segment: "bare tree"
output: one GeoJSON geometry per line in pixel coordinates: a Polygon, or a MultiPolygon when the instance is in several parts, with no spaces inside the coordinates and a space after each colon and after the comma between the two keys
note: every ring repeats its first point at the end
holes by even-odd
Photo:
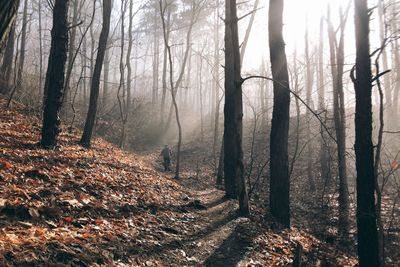
{"type": "Polygon", "coordinates": [[[45,84],[45,96],[41,144],[45,148],[53,148],[57,146],[58,142],[58,138],[60,131],[60,119],[59,114],[62,104],[64,83],[65,65],[67,59],[68,41],[68,23],[67,21],[69,0],[56,0],[54,4],[53,13],[53,26],[51,34],[52,39],[45,84]]]}
{"type": "Polygon", "coordinates": [[[369,28],[369,15],[370,11],[367,5],[367,0],[354,0],[355,8],[355,25],[356,47],[356,56],[355,75],[351,75],[354,83],[356,98],[355,129],[355,147],[356,159],[357,181],[357,204],[358,254],[360,266],[380,266],[378,248],[378,241],[374,189],[375,191],[374,172],[374,155],[372,139],[372,77],[370,53],[369,28]]]}
{"type": "MultiPolygon", "coordinates": [[[[307,126],[307,132],[306,130],[307,138],[307,152],[308,156],[307,163],[307,174],[309,181],[310,190],[313,191],[315,190],[315,183],[312,170],[313,161],[312,163],[313,153],[313,145],[311,133],[311,113],[307,108],[306,114],[307,126]]],[[[308,28],[305,34],[305,61],[306,67],[305,65],[306,73],[306,103],[308,106],[312,106],[312,101],[311,97],[313,84],[313,73],[311,63],[311,57],[309,51],[308,28]]]]}
{"type": "Polygon", "coordinates": [[[0,52],[2,51],[2,47],[4,42],[7,37],[12,25],[14,22],[16,18],[17,13],[19,4],[19,0],[4,0],[0,2],[0,52]]]}
{"type": "Polygon", "coordinates": [[[343,81],[344,55],[344,32],[347,16],[340,11],[340,28],[339,26],[340,33],[339,42],[337,43],[334,29],[330,19],[330,11],[328,11],[328,25],[329,39],[331,63],[331,69],[333,84],[333,101],[335,129],[336,134],[337,146],[338,169],[339,173],[339,232],[346,240],[349,230],[349,200],[346,157],[346,126],[344,102],[343,81]]]}
{"type": "Polygon", "coordinates": [[[240,214],[245,216],[249,215],[249,211],[248,198],[244,173],[242,139],[243,102],[242,97],[242,85],[240,56],[238,32],[238,24],[236,0],[229,0],[225,2],[225,82],[224,133],[224,176],[226,197],[231,198],[239,198],[239,210],[240,214]]]}
{"type": "Polygon", "coordinates": [[[180,120],[179,113],[178,105],[176,99],[175,87],[173,80],[173,63],[171,49],[168,38],[167,33],[167,28],[165,20],[165,14],[167,6],[167,3],[163,3],[165,0],[159,0],[160,12],[162,23],[164,42],[165,47],[167,51],[169,66],[169,79],[170,83],[171,95],[175,112],[176,121],[178,126],[178,138],[177,151],[176,162],[175,177],[177,180],[180,176],[180,162],[182,138],[182,128],[180,120]]]}
{"type": "Polygon", "coordinates": [[[270,209],[273,216],[286,227],[290,227],[290,209],[289,190],[290,186],[288,166],[288,140],[289,120],[290,96],[289,81],[285,48],[282,32],[283,23],[282,19],[283,9],[283,0],[270,0],[269,13],[269,45],[272,75],[273,79],[274,95],[273,114],[271,127],[270,146],[270,209]]]}
{"type": "Polygon", "coordinates": [[[84,130],[80,142],[81,145],[88,148],[91,146],[91,140],[95,121],[97,112],[97,105],[99,93],[100,81],[101,74],[107,43],[110,27],[111,14],[112,4],[112,0],[103,0],[103,23],[102,30],[100,35],[99,44],[94,70],[91,83],[89,108],[86,119],[84,130]]]}

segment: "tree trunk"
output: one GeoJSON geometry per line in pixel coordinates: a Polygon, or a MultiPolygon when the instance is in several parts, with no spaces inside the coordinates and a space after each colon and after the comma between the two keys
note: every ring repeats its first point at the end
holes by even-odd
{"type": "Polygon", "coordinates": [[[270,0],[269,13],[269,34],[270,56],[274,90],[274,98],[273,115],[271,127],[270,146],[270,209],[273,216],[282,224],[286,227],[290,227],[290,208],[289,191],[290,185],[288,169],[288,140],[289,120],[290,98],[289,82],[285,49],[285,44],[283,39],[282,30],[283,24],[282,20],[283,6],[283,0],[270,0]]]}
{"type": "Polygon", "coordinates": [[[357,204],[358,254],[360,267],[369,266],[380,266],[378,248],[377,225],[377,220],[375,207],[374,184],[374,157],[372,138],[372,86],[371,81],[372,77],[371,68],[369,33],[369,10],[367,4],[367,0],[354,0],[355,6],[355,24],[356,46],[356,78],[353,77],[356,96],[355,131],[355,145],[357,180],[357,204]]]}
{"type": "Polygon", "coordinates": [[[107,100],[109,96],[109,82],[110,64],[110,49],[111,48],[107,47],[105,53],[104,65],[103,80],[104,80],[103,85],[103,89],[102,102],[103,108],[106,108],[107,106],[108,101],[107,100]]]}
{"type": "Polygon", "coordinates": [[[241,64],[243,64],[243,61],[247,46],[251,31],[252,27],[254,23],[256,12],[259,4],[259,0],[255,0],[255,1],[250,19],[245,35],[243,43],[241,47],[240,53],[241,55],[241,64]]]}
{"type": "MultiPolygon", "coordinates": [[[[324,46],[323,44],[324,40],[323,35],[324,37],[324,18],[321,18],[320,23],[320,35],[318,53],[318,108],[319,112],[327,113],[325,102],[325,89],[324,68],[324,60],[323,56],[324,46]]],[[[325,185],[329,185],[331,179],[329,163],[329,147],[327,141],[326,134],[321,124],[320,133],[321,136],[320,141],[320,160],[321,178],[325,185]]],[[[324,122],[326,123],[326,119],[324,122]]]]}
{"type": "MultiPolygon", "coordinates": [[[[214,159],[215,171],[217,175],[217,185],[221,187],[223,180],[223,169],[221,157],[223,157],[223,149],[220,154],[220,159],[217,166],[217,155],[216,157],[218,143],[219,127],[220,105],[221,102],[219,98],[220,82],[219,80],[220,76],[219,70],[220,66],[220,53],[219,48],[220,44],[219,23],[220,18],[219,17],[219,10],[220,10],[219,6],[220,2],[217,0],[216,6],[217,5],[214,24],[215,24],[214,29],[214,63],[213,61],[214,67],[213,87],[215,98],[215,102],[210,105],[215,105],[214,112],[214,123],[213,146],[213,151],[214,159]]],[[[220,148],[222,149],[223,140],[220,148]]]]}
{"type": "Polygon", "coordinates": [[[41,1],[38,1],[38,13],[39,39],[39,90],[42,90],[43,74],[43,44],[42,29],[42,8],[41,1]]]}
{"type": "Polygon", "coordinates": [[[3,43],[9,34],[9,32],[13,24],[16,19],[17,13],[18,12],[19,0],[4,0],[0,1],[0,52],[2,52],[3,43]]]}
{"type": "Polygon", "coordinates": [[[226,197],[231,198],[239,198],[239,210],[240,214],[245,216],[249,215],[248,197],[247,192],[244,174],[242,142],[242,126],[243,113],[242,90],[242,85],[239,43],[238,32],[238,22],[236,6],[236,0],[226,0],[225,35],[225,102],[224,113],[225,117],[224,124],[224,174],[226,197]]]}
{"type": "MultiPolygon", "coordinates": [[[[15,36],[15,25],[10,26],[12,27],[9,34],[5,51],[1,68],[1,79],[3,79],[10,88],[11,79],[12,69],[13,64],[12,64],[14,56],[15,36]]],[[[2,92],[5,93],[9,93],[7,92],[2,92]]]]}
{"type": "MultiPolygon", "coordinates": [[[[186,34],[186,44],[182,65],[179,74],[178,78],[175,83],[174,86],[174,90],[171,92],[173,93],[175,98],[176,98],[178,90],[179,89],[184,76],[185,70],[192,44],[191,45],[191,40],[193,27],[198,17],[200,10],[201,10],[200,5],[196,4],[196,1],[193,1],[192,8],[192,12],[188,30],[186,34]]],[[[170,107],[167,120],[164,128],[164,132],[165,132],[169,129],[171,121],[173,110],[173,102],[170,107]]]]}
{"type": "Polygon", "coordinates": [[[126,60],[127,70],[127,87],[126,116],[126,120],[131,109],[132,99],[132,73],[131,60],[133,41],[133,15],[134,17],[133,10],[133,1],[129,1],[129,16],[128,37],[128,47],[126,60]]]}
{"type": "Polygon", "coordinates": [[[112,0],[103,0],[103,24],[101,34],[100,33],[99,43],[95,65],[91,83],[89,108],[87,115],[83,134],[80,143],[83,147],[89,148],[91,145],[91,141],[97,110],[97,105],[99,93],[100,81],[101,74],[105,53],[107,46],[107,41],[110,28],[110,21],[112,5],[112,0]]]}
{"type": "Polygon", "coordinates": [[[179,111],[174,91],[175,91],[173,79],[173,69],[174,71],[172,57],[171,48],[168,42],[168,35],[167,37],[168,32],[165,21],[165,8],[163,7],[162,0],[159,0],[160,9],[160,13],[162,21],[164,44],[167,51],[170,72],[169,73],[169,78],[171,91],[171,95],[174,109],[175,109],[175,114],[176,120],[178,127],[178,137],[177,152],[176,161],[175,178],[178,179],[180,178],[180,159],[182,139],[182,128],[179,115],[179,111]]]}
{"type": "MultiPolygon", "coordinates": [[[[307,144],[307,153],[308,157],[307,162],[307,174],[309,181],[310,190],[315,192],[315,183],[312,170],[313,163],[312,158],[313,160],[313,138],[311,135],[311,119],[312,119],[311,115],[310,110],[307,109],[306,113],[307,127],[307,138],[306,136],[307,144]]],[[[306,79],[306,103],[310,108],[312,105],[312,100],[311,98],[313,82],[313,76],[311,68],[311,62],[309,53],[308,30],[306,30],[305,39],[305,45],[306,79]]]]}
{"type": "MultiPolygon", "coordinates": [[[[383,0],[379,0],[378,3],[378,15],[380,40],[382,43],[385,42],[385,39],[388,38],[387,28],[385,20],[385,11],[384,2],[383,0]]],[[[393,115],[391,111],[393,107],[392,104],[392,90],[389,75],[384,75],[383,77],[383,81],[384,93],[386,102],[385,105],[389,112],[388,113],[388,120],[393,115]]],[[[385,46],[382,51],[382,55],[381,55],[383,66],[382,64],[383,70],[384,71],[385,71],[389,69],[388,64],[388,57],[387,53],[386,46],[385,46]]]]}
{"type": "Polygon", "coordinates": [[[28,15],[27,11],[28,7],[28,2],[29,1],[25,0],[24,5],[23,17],[21,35],[21,39],[20,56],[18,66],[17,76],[16,89],[20,90],[23,83],[23,72],[25,59],[26,45],[27,26],[28,20],[28,15]]]}
{"type": "MultiPolygon", "coordinates": [[[[168,52],[166,46],[164,49],[163,62],[162,83],[162,96],[161,103],[160,120],[161,124],[160,122],[161,128],[162,128],[164,124],[165,114],[165,107],[167,88],[167,79],[168,59],[168,52]]],[[[167,6],[166,13],[167,11],[167,16],[165,24],[166,37],[169,42],[171,14],[171,9],[167,6]]]]}
{"type": "Polygon", "coordinates": [[[348,188],[346,160],[346,136],[345,129],[346,125],[345,118],[344,95],[343,90],[343,78],[344,56],[344,37],[345,19],[342,13],[340,15],[340,35],[339,44],[337,44],[335,33],[330,18],[330,13],[328,10],[328,24],[331,63],[331,67],[333,83],[333,97],[334,119],[336,135],[339,179],[339,226],[338,224],[339,234],[345,239],[347,239],[349,231],[349,203],[348,194],[349,196],[348,188]]]}
{"type": "Polygon", "coordinates": [[[124,58],[125,36],[125,29],[124,25],[125,15],[127,6],[127,0],[121,0],[121,36],[120,40],[121,44],[120,49],[120,63],[119,61],[120,79],[119,84],[117,92],[117,98],[119,106],[119,110],[121,122],[121,134],[119,142],[119,147],[122,148],[124,147],[126,134],[125,121],[125,117],[127,114],[126,105],[127,107],[127,101],[125,98],[125,69],[124,58]],[[122,89],[122,95],[120,94],[122,89]]]}
{"type": "Polygon", "coordinates": [[[53,27],[51,33],[52,39],[45,84],[45,90],[46,94],[45,98],[43,120],[43,124],[41,136],[41,145],[45,148],[53,148],[57,146],[58,140],[58,136],[60,132],[60,121],[59,114],[62,103],[64,83],[65,65],[67,59],[68,41],[68,23],[67,21],[69,0],[56,0],[54,4],[53,15],[53,27]]]}
{"type": "Polygon", "coordinates": [[[158,77],[159,69],[159,39],[157,23],[157,7],[155,4],[154,17],[154,32],[153,49],[154,53],[153,58],[153,75],[152,96],[152,103],[154,107],[155,107],[158,102],[158,85],[159,75],[158,77]]]}

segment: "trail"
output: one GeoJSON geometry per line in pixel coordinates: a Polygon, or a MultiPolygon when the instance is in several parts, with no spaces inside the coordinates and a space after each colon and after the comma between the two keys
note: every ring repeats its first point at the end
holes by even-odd
{"type": "MultiPolygon", "coordinates": [[[[215,188],[212,161],[206,146],[196,142],[184,145],[182,153],[182,170],[180,179],[173,179],[173,173],[162,172],[162,165],[159,159],[159,151],[131,153],[121,150],[98,137],[94,140],[92,149],[85,149],[77,144],[81,133],[76,129],[70,133],[65,131],[61,134],[59,147],[54,150],[44,150],[37,145],[40,138],[40,120],[28,115],[24,106],[15,104],[13,109],[0,113],[0,266],[291,266],[295,248],[300,244],[304,248],[303,261],[309,266],[318,266],[326,262],[331,266],[354,266],[357,261],[352,257],[296,228],[282,229],[266,214],[262,201],[252,201],[252,217],[240,218],[236,215],[237,205],[236,200],[224,200],[224,192],[215,188]]],[[[0,99],[0,106],[6,100],[0,99]]]]}
{"type": "MultiPolygon", "coordinates": [[[[185,232],[178,229],[169,229],[170,232],[175,232],[176,234],[174,239],[148,254],[149,257],[162,258],[168,257],[168,262],[164,262],[165,265],[170,266],[244,266],[247,264],[241,262],[244,258],[245,253],[250,250],[251,240],[247,227],[250,220],[245,218],[239,218],[236,214],[237,205],[234,200],[228,200],[224,198],[224,192],[215,188],[212,182],[212,178],[203,173],[195,175],[191,175],[187,172],[183,178],[173,180],[181,185],[188,196],[184,199],[189,202],[188,206],[192,207],[190,212],[193,217],[193,222],[185,232]]],[[[157,171],[162,171],[161,162],[157,161],[157,153],[144,155],[157,171]]],[[[172,180],[173,174],[166,174],[172,180]]],[[[185,219],[183,219],[182,224],[186,224],[185,219]]]]}

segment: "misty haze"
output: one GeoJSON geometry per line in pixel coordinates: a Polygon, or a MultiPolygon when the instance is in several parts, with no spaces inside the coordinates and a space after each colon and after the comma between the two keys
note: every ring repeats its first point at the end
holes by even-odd
{"type": "Polygon", "coordinates": [[[359,266],[363,267],[400,266],[400,30],[400,1],[393,0],[98,0],[0,0],[0,266],[359,266]]]}

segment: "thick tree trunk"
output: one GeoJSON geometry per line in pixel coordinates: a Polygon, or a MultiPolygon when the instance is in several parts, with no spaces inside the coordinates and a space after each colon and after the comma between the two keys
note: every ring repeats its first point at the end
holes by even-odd
{"type": "Polygon", "coordinates": [[[110,21],[112,5],[112,0],[103,0],[103,24],[102,29],[99,40],[99,44],[97,53],[96,62],[94,68],[91,85],[90,94],[90,98],[89,107],[87,115],[83,134],[80,143],[83,146],[89,148],[91,145],[91,140],[95,121],[97,112],[97,105],[99,93],[100,81],[101,74],[107,43],[108,36],[110,28],[110,21]]]}
{"type": "Polygon", "coordinates": [[[68,24],[67,20],[69,0],[56,0],[54,5],[53,14],[53,27],[51,33],[52,39],[45,84],[45,91],[46,93],[44,107],[43,122],[41,138],[41,145],[46,148],[54,148],[57,144],[60,131],[60,121],[59,114],[62,104],[64,83],[65,65],[67,59],[68,41],[68,24]]]}
{"type": "MultiPolygon", "coordinates": [[[[1,68],[0,73],[1,71],[1,79],[3,79],[7,84],[10,89],[10,87],[12,70],[14,54],[15,38],[15,25],[13,25],[8,37],[7,43],[5,51],[1,68]]],[[[5,93],[9,93],[7,92],[2,92],[5,93]]]]}
{"type": "Polygon", "coordinates": [[[269,34],[270,56],[274,90],[274,98],[273,115],[271,127],[270,146],[270,209],[273,216],[286,227],[290,227],[290,208],[289,191],[290,185],[288,167],[288,142],[289,120],[290,98],[289,81],[286,56],[285,51],[285,44],[283,39],[282,30],[283,24],[282,20],[283,8],[283,0],[270,0],[269,13],[269,34]]]}
{"type": "Polygon", "coordinates": [[[4,0],[0,1],[0,52],[2,52],[3,43],[9,34],[9,32],[16,18],[19,4],[20,0],[4,0]]]}
{"type": "Polygon", "coordinates": [[[356,45],[356,77],[354,81],[355,85],[356,101],[355,126],[355,147],[356,159],[357,181],[357,208],[358,250],[359,263],[360,267],[369,266],[380,266],[378,249],[377,222],[374,190],[375,186],[374,181],[374,156],[372,138],[372,89],[371,78],[372,80],[369,40],[369,10],[367,4],[367,0],[354,0],[355,6],[355,23],[356,45]]]}
{"type": "Polygon", "coordinates": [[[243,113],[242,90],[242,85],[240,57],[238,30],[238,22],[236,6],[236,0],[226,0],[225,35],[225,102],[224,113],[225,117],[224,124],[224,174],[226,197],[231,198],[239,198],[240,213],[245,216],[249,214],[248,198],[244,174],[242,142],[242,126],[243,113]]]}

